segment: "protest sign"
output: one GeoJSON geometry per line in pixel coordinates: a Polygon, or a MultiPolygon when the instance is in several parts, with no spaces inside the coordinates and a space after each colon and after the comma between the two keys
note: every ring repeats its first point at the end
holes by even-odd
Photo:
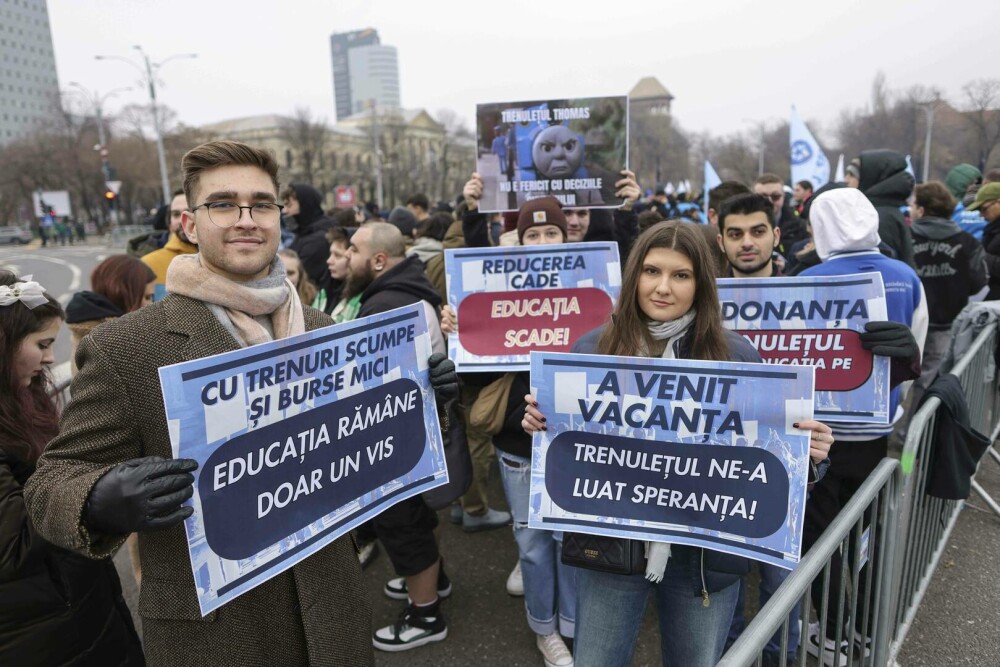
{"type": "Polygon", "coordinates": [[[419,304],[257,346],[159,369],[173,455],[199,461],[191,503],[195,511],[185,524],[195,584],[203,616],[283,571],[395,503],[448,482],[436,407],[427,369],[431,346],[423,309],[419,304]]]}
{"type": "Polygon", "coordinates": [[[889,358],[876,356],[861,347],[860,336],[867,321],[883,321],[888,318],[882,276],[878,272],[842,276],[729,279],[718,279],[718,290],[722,308],[724,326],[740,333],[757,349],[766,363],[781,365],[813,365],[816,369],[816,418],[824,421],[889,423],[889,358]]]}
{"type": "Polygon", "coordinates": [[[621,179],[620,171],[628,165],[628,97],[622,96],[477,104],[478,153],[476,170],[483,179],[484,190],[478,206],[482,212],[518,210],[527,200],[548,195],[557,196],[564,206],[586,208],[618,207],[621,203],[615,196],[615,182],[621,179]]]}
{"type": "Polygon", "coordinates": [[[813,417],[813,368],[805,366],[770,367],[759,364],[637,358],[535,352],[531,356],[531,388],[546,419],[547,430],[534,434],[528,526],[704,547],[790,568],[800,559],[808,473],[809,432],[793,428],[793,424],[813,417]]]}
{"type": "Polygon", "coordinates": [[[458,249],[445,251],[448,302],[457,315],[458,331],[449,335],[449,354],[460,372],[512,371],[528,370],[530,351],[568,351],[581,336],[603,324],[610,314],[621,287],[621,274],[618,248],[615,243],[593,242],[556,245],[458,249]]]}

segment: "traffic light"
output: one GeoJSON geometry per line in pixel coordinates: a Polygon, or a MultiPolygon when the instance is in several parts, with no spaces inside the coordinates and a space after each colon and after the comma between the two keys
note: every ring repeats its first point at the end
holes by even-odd
{"type": "Polygon", "coordinates": [[[117,196],[111,189],[107,189],[104,195],[106,199],[109,204],[114,203],[117,196]]]}

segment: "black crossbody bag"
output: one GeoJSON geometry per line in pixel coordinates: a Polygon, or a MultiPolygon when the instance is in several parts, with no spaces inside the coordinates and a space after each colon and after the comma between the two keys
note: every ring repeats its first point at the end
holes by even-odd
{"type": "Polygon", "coordinates": [[[561,560],[563,564],[597,571],[623,575],[628,575],[645,573],[647,561],[645,550],[646,545],[643,541],[624,538],[565,532],[563,539],[561,560]]]}

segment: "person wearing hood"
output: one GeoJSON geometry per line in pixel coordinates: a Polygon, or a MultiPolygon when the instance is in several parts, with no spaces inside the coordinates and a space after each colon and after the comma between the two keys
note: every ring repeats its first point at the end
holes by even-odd
{"type": "Polygon", "coordinates": [[[327,230],[334,225],[334,221],[324,215],[321,193],[310,185],[292,183],[282,193],[285,217],[294,219],[294,224],[290,225],[294,230],[295,238],[288,247],[299,255],[303,269],[319,290],[325,289],[330,281],[330,275],[326,264],[329,253],[329,244],[325,236],[327,230]]]}
{"type": "MultiPolygon", "coordinates": [[[[391,599],[409,600],[398,621],[375,631],[372,641],[376,649],[393,652],[403,651],[446,639],[448,632],[447,623],[440,607],[440,601],[451,593],[451,583],[444,571],[434,531],[437,526],[437,514],[418,495],[402,501],[385,510],[373,520],[376,535],[384,547],[397,575],[385,585],[384,592],[391,599]]],[[[386,222],[370,222],[361,226],[351,237],[348,249],[347,293],[361,294],[358,318],[380,314],[403,306],[420,303],[425,308],[433,353],[445,353],[445,345],[438,322],[441,298],[425,275],[422,262],[415,256],[406,257],[404,239],[398,228],[386,222]]]]}
{"type": "Polygon", "coordinates": [[[862,152],[859,158],[852,161],[848,186],[859,188],[875,208],[878,214],[878,235],[896,254],[896,258],[912,267],[914,266],[912,240],[901,209],[906,206],[914,186],[914,177],[907,169],[907,161],[904,155],[895,151],[881,149],[862,152]]]}
{"type": "MultiPolygon", "coordinates": [[[[918,378],[920,361],[929,321],[926,296],[916,272],[905,263],[885,256],[878,250],[880,217],[873,204],[860,190],[842,187],[813,197],[809,218],[816,251],[822,263],[802,271],[801,276],[828,276],[880,272],[885,286],[887,322],[867,322],[860,339],[863,348],[890,359],[890,423],[846,422],[831,425],[837,444],[830,452],[831,464],[827,475],[814,486],[806,506],[803,539],[803,552],[813,545],[887,453],[889,435],[903,414],[901,383],[918,378]]],[[[830,613],[826,629],[813,626],[803,642],[811,654],[818,655],[820,643],[825,641],[828,649],[845,654],[851,650],[850,641],[836,647],[832,639],[840,622],[836,613],[830,613]]],[[[836,580],[830,582],[831,609],[835,609],[841,563],[837,555],[831,569],[836,580]]],[[[812,592],[814,605],[819,609],[823,601],[822,582],[817,581],[812,592]]],[[[863,636],[867,632],[858,622],[855,629],[863,636]]]]}
{"type": "MultiPolygon", "coordinates": [[[[917,186],[910,209],[916,268],[927,297],[929,316],[929,329],[921,366],[921,376],[917,384],[920,390],[928,388],[949,345],[951,324],[968,302],[970,296],[979,292],[987,283],[987,277],[985,253],[980,242],[948,217],[955,207],[955,201],[944,183],[933,181],[917,186]]],[[[917,404],[918,397],[914,396],[913,406],[917,404]]]]}

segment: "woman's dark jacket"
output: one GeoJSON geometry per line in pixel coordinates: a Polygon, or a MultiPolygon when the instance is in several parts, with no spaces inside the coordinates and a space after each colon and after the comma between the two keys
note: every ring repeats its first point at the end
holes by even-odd
{"type": "Polygon", "coordinates": [[[22,665],[45,666],[65,665],[90,666],[145,665],[142,648],[134,628],[130,613],[122,597],[120,583],[114,565],[109,561],[93,561],[50,544],[35,532],[27,516],[23,499],[23,486],[34,470],[34,466],[20,460],[0,446],[0,665],[22,665]]]}

